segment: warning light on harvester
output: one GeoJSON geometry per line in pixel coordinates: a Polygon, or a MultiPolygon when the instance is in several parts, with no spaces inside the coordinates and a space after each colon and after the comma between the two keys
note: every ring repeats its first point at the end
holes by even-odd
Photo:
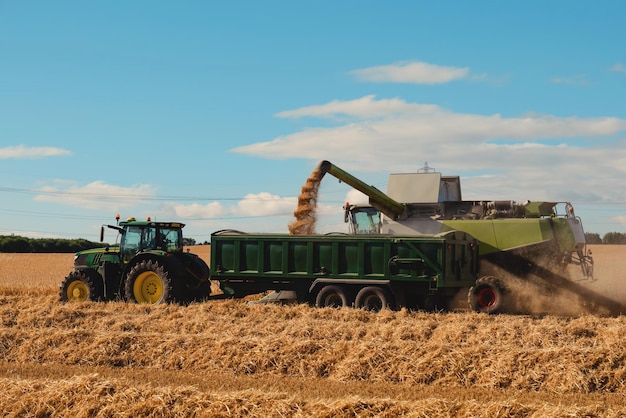
{"type": "Polygon", "coordinates": [[[148,216],[146,219],[149,223],[151,221],[151,217],[148,216]]]}

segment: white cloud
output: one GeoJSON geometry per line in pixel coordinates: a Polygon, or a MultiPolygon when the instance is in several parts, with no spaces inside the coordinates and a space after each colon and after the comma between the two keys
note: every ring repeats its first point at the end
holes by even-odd
{"type": "MultiPolygon", "coordinates": [[[[232,206],[226,206],[218,202],[202,205],[194,203],[189,205],[169,202],[162,207],[162,215],[183,221],[192,219],[194,227],[201,227],[207,230],[214,230],[234,228],[248,232],[278,232],[287,233],[289,224],[295,220],[294,213],[298,205],[297,196],[280,196],[265,192],[249,194],[232,206]],[[259,219],[263,219],[263,223],[259,223],[259,219]]],[[[343,231],[347,229],[343,224],[343,219],[340,205],[322,203],[318,202],[317,213],[319,219],[331,224],[322,224],[317,228],[318,232],[323,233],[334,231],[343,231]]]]}
{"type": "Polygon", "coordinates": [[[207,218],[217,218],[225,215],[227,211],[221,203],[217,202],[213,202],[203,205],[197,203],[189,204],[189,205],[169,203],[164,206],[167,212],[173,214],[178,219],[183,219],[198,218],[202,219],[207,218]]]}
{"type": "MultiPolygon", "coordinates": [[[[508,152],[518,149],[502,143],[508,141],[536,142],[542,140],[555,140],[561,143],[568,138],[591,138],[613,135],[626,129],[626,120],[610,117],[585,118],[530,114],[517,117],[503,117],[497,114],[487,115],[454,113],[435,106],[407,103],[398,99],[377,101],[368,96],[356,101],[341,102],[334,101],[324,105],[293,110],[293,114],[330,116],[341,113],[361,116],[365,119],[330,128],[310,128],[265,142],[234,148],[233,152],[277,159],[307,157],[314,160],[329,159],[333,156],[339,156],[354,166],[363,167],[363,162],[372,172],[388,166],[388,161],[395,161],[399,166],[413,161],[433,160],[436,156],[443,160],[456,155],[476,156],[476,161],[484,160],[484,156],[499,152],[508,152]]],[[[471,162],[466,159],[466,166],[471,162]]]]}
{"type": "Polygon", "coordinates": [[[615,64],[609,68],[610,71],[626,73],[626,66],[620,63],[617,63],[615,64]]]}
{"type": "Polygon", "coordinates": [[[411,114],[432,113],[442,111],[438,105],[407,103],[399,98],[375,100],[375,95],[369,95],[358,99],[347,101],[340,101],[336,100],[322,105],[307,106],[298,109],[279,112],[275,116],[283,118],[313,117],[330,118],[334,118],[341,115],[363,118],[371,118],[405,114],[411,114]]]}
{"type": "Polygon", "coordinates": [[[623,216],[617,216],[610,219],[613,222],[619,224],[622,228],[626,228],[626,216],[622,215],[623,216]]]}
{"type": "Polygon", "coordinates": [[[409,83],[416,84],[439,84],[448,83],[452,81],[467,78],[470,72],[468,67],[458,67],[442,66],[421,62],[402,62],[389,65],[378,66],[354,70],[349,73],[362,81],[375,82],[409,83]]]}
{"type": "MultiPolygon", "coordinates": [[[[329,160],[355,175],[370,172],[404,172],[417,170],[426,161],[447,175],[463,174],[470,188],[464,187],[464,197],[515,199],[511,192],[519,193],[523,199],[582,199],[586,201],[625,201],[626,195],[621,183],[626,173],[626,120],[613,117],[563,117],[530,113],[512,117],[453,112],[436,106],[405,102],[401,99],[377,100],[371,95],[346,102],[339,101],[282,112],[280,116],[312,116],[328,118],[337,115],[351,115],[353,120],[332,127],[307,129],[267,141],[236,148],[231,151],[273,159],[306,158],[314,161],[329,160]],[[485,172],[495,174],[490,177],[475,177],[485,172]]],[[[385,185],[375,185],[383,191],[385,185]]]]}
{"type": "Polygon", "coordinates": [[[0,148],[0,159],[35,159],[40,158],[62,156],[71,155],[70,151],[64,149],[53,147],[27,147],[23,145],[19,145],[17,146],[12,146],[0,148]]]}
{"type": "Polygon", "coordinates": [[[58,181],[53,185],[47,185],[42,187],[37,190],[39,194],[35,196],[35,201],[54,203],[88,209],[118,211],[125,208],[136,206],[142,203],[146,200],[156,196],[152,186],[148,185],[135,185],[128,187],[107,184],[102,181],[97,181],[81,186],[58,181]]]}
{"type": "Polygon", "coordinates": [[[369,198],[363,193],[355,189],[352,189],[347,193],[345,201],[348,202],[352,204],[368,204],[369,202],[369,198]]]}
{"type": "Polygon", "coordinates": [[[163,207],[171,214],[182,219],[211,219],[231,217],[256,217],[282,215],[291,215],[297,205],[297,197],[282,197],[265,192],[261,192],[257,194],[249,194],[232,206],[226,206],[219,202],[214,202],[204,205],[195,203],[191,204],[168,203],[163,207]]]}
{"type": "Polygon", "coordinates": [[[588,85],[587,79],[585,75],[578,75],[570,77],[555,77],[550,79],[550,82],[554,84],[562,84],[582,86],[588,85]]]}
{"type": "Polygon", "coordinates": [[[249,194],[245,196],[243,200],[239,201],[236,207],[231,210],[233,214],[244,216],[267,216],[291,214],[297,207],[297,197],[282,197],[265,192],[262,192],[257,194],[249,194]]]}

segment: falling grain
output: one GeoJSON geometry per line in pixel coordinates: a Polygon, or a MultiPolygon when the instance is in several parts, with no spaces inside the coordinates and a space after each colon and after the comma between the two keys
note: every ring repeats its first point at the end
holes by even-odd
{"type": "Polygon", "coordinates": [[[324,173],[317,167],[311,174],[302,188],[298,200],[298,206],[294,213],[296,220],[289,225],[289,231],[291,235],[308,235],[315,234],[316,214],[318,194],[320,183],[324,173]]]}

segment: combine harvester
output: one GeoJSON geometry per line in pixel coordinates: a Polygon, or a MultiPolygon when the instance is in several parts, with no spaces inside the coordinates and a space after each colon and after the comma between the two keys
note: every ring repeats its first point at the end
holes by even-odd
{"type": "Polygon", "coordinates": [[[479,247],[480,276],[468,293],[469,304],[474,310],[492,312],[523,312],[559,310],[558,304],[567,304],[569,310],[581,308],[582,312],[601,312],[617,314],[626,310],[623,304],[595,292],[587,284],[594,281],[592,251],[587,251],[582,220],[576,216],[571,202],[522,202],[495,200],[463,201],[461,195],[460,177],[456,176],[444,176],[427,167],[415,173],[390,174],[386,194],[354,177],[328,161],[322,161],[318,168],[321,177],[329,174],[369,196],[369,205],[344,205],[345,217],[351,234],[359,235],[404,236],[436,236],[451,231],[462,231],[477,239],[479,247]]]}

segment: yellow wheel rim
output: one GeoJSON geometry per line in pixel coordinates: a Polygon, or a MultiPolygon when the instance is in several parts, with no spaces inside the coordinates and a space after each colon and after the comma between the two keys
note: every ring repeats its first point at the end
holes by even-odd
{"type": "Polygon", "coordinates": [[[134,283],[133,287],[133,291],[135,298],[138,303],[156,304],[161,300],[164,290],[161,278],[153,272],[148,271],[139,274],[134,283]]]}
{"type": "Polygon", "coordinates": [[[83,282],[78,280],[71,283],[70,284],[67,289],[67,295],[68,301],[87,301],[89,298],[89,289],[87,285],[83,282]]]}

